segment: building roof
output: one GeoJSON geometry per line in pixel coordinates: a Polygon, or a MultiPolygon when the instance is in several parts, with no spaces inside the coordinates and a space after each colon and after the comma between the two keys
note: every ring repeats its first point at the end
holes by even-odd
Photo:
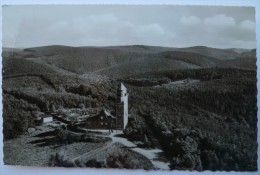
{"type": "Polygon", "coordinates": [[[105,109],[103,109],[101,110],[99,115],[102,115],[103,114],[107,117],[115,118],[110,112],[105,109]]]}
{"type": "Polygon", "coordinates": [[[52,115],[48,114],[43,114],[39,117],[43,118],[47,118],[52,117],[52,115]]]}
{"type": "Polygon", "coordinates": [[[108,111],[104,109],[102,109],[98,115],[92,116],[85,119],[88,120],[92,120],[96,118],[101,116],[102,115],[106,117],[107,118],[108,117],[115,118],[113,119],[117,118],[114,116],[108,111]]]}

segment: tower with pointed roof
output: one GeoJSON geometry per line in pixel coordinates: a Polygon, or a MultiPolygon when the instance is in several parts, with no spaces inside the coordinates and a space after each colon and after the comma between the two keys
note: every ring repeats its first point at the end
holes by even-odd
{"type": "Polygon", "coordinates": [[[117,94],[116,111],[116,125],[117,129],[125,129],[127,125],[128,121],[128,95],[126,87],[122,84],[124,83],[120,83],[117,90],[117,94]]]}

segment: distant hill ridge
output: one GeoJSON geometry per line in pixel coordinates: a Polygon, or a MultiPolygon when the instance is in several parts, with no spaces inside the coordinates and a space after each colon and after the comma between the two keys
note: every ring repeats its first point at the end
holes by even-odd
{"type": "MultiPolygon", "coordinates": [[[[120,46],[94,47],[89,46],[83,47],[76,47],[57,45],[51,45],[53,46],[48,46],[28,48],[22,50],[16,50],[11,54],[9,49],[3,52],[4,59],[9,58],[26,59],[26,62],[31,61],[35,61],[38,65],[42,64],[49,65],[48,68],[53,70],[56,67],[63,70],[79,74],[96,73],[108,76],[114,78],[119,78],[123,76],[131,74],[135,75],[141,73],[165,70],[190,69],[224,67],[230,67],[252,69],[256,69],[256,50],[242,49],[230,48],[232,49],[221,49],[202,46],[198,46],[182,48],[176,48],[153,46],[138,45],[120,46]]],[[[13,64],[17,64],[11,60],[7,62],[3,60],[4,63],[13,64]]],[[[8,73],[12,70],[8,69],[8,73]]],[[[22,60],[17,61],[21,62],[22,60]]]]}
{"type": "Polygon", "coordinates": [[[47,46],[28,48],[24,49],[24,51],[31,52],[45,52],[52,53],[63,52],[78,51],[94,49],[94,50],[98,49],[99,50],[118,50],[126,52],[143,53],[147,54],[150,53],[156,53],[168,51],[178,51],[196,53],[207,56],[213,57],[219,59],[234,59],[242,53],[251,51],[251,49],[233,48],[224,49],[208,47],[204,46],[196,46],[180,48],[174,47],[149,46],[143,45],[137,45],[115,46],[107,46],[103,47],[91,46],[85,46],[77,47],[67,46],[57,45],[53,45],[51,46],[47,46]]]}

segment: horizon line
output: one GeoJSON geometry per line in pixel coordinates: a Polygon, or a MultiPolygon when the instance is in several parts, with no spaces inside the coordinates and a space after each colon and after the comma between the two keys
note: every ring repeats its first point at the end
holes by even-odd
{"type": "Polygon", "coordinates": [[[141,46],[154,47],[171,48],[178,48],[176,49],[183,48],[201,47],[203,47],[218,49],[244,49],[253,50],[257,48],[257,47],[252,48],[234,47],[225,47],[227,48],[221,47],[216,47],[201,45],[196,45],[180,47],[167,46],[151,45],[138,44],[120,45],[107,45],[103,46],[91,45],[85,45],[79,46],[65,45],[55,44],[51,44],[49,45],[43,45],[27,47],[14,47],[2,46],[2,50],[3,48],[8,49],[25,49],[41,47],[59,46],[70,47],[74,48],[87,47],[95,47],[99,48],[114,47],[119,47],[136,46],[141,46]]]}

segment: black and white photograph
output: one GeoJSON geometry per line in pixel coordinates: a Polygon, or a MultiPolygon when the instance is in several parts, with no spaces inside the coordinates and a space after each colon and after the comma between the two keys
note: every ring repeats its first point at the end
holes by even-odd
{"type": "Polygon", "coordinates": [[[47,4],[43,5],[2,5],[2,77],[3,161],[5,165],[33,167],[49,167],[117,169],[159,171],[164,170],[215,171],[258,172],[257,114],[258,110],[257,106],[256,11],[255,7],[247,6],[170,5],[96,4],[47,4]]]}

